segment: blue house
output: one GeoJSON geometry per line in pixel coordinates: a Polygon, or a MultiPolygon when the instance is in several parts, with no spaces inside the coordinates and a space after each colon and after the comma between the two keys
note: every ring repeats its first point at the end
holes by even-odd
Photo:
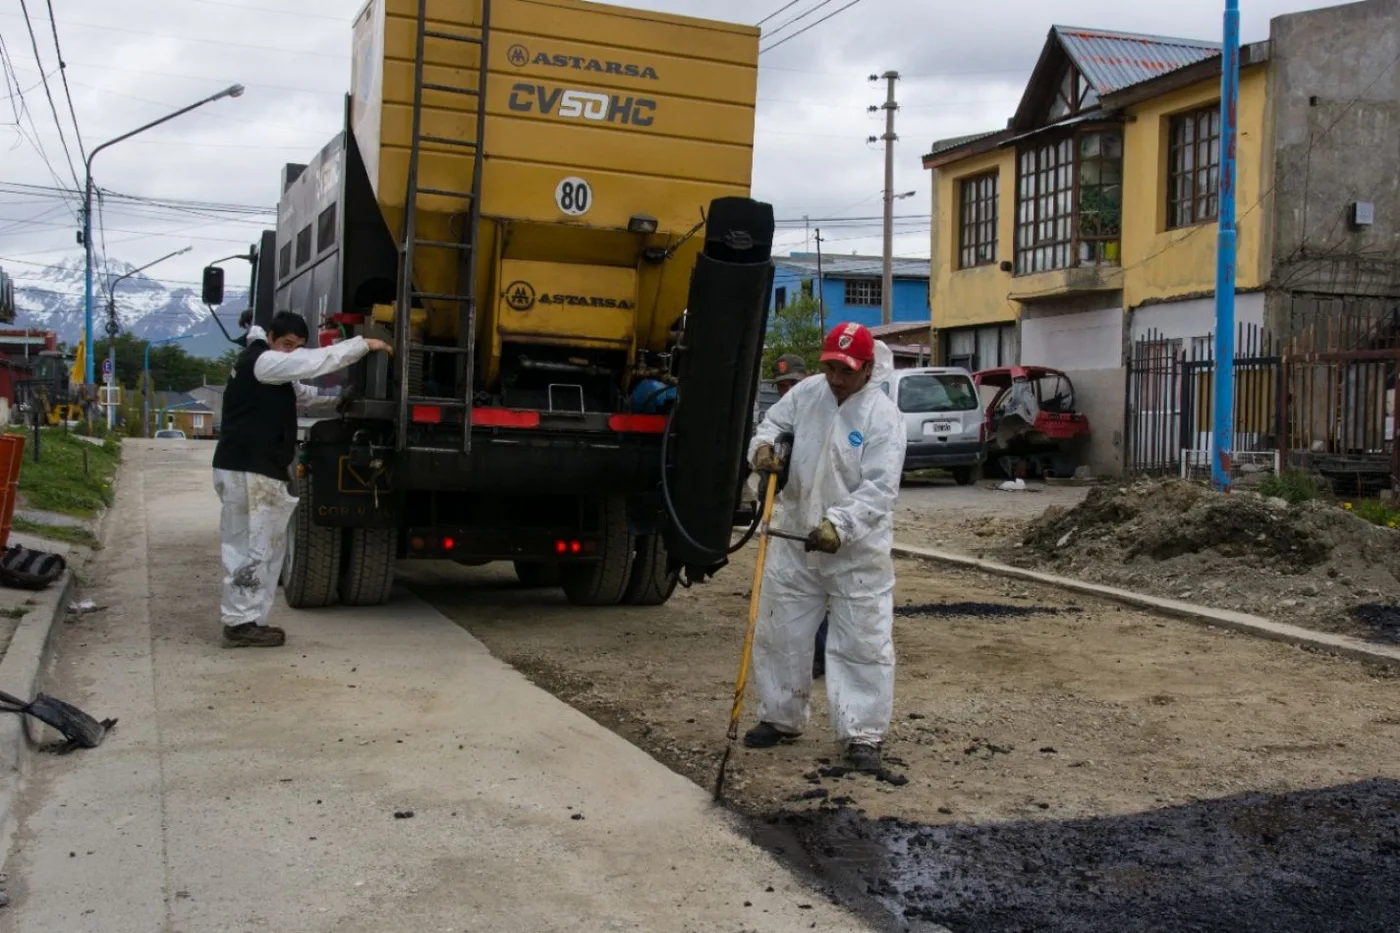
{"type": "MultiPolygon", "coordinates": [[[[843,321],[852,321],[873,327],[881,324],[883,260],[879,257],[823,255],[821,266],[821,291],[825,306],[825,316],[828,327],[843,321]]],[[[929,289],[930,265],[928,260],[894,258],[893,263],[894,286],[892,321],[930,323],[929,289]]],[[[816,253],[793,253],[787,257],[774,257],[775,273],[770,311],[783,308],[803,295],[814,295],[818,263],[816,253]]]]}

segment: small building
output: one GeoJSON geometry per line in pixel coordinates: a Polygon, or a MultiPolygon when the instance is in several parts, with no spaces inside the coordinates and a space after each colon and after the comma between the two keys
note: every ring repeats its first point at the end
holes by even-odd
{"type": "MultiPolygon", "coordinates": [[[[1123,470],[1131,442],[1153,424],[1166,424],[1167,445],[1194,444],[1180,397],[1134,396],[1126,374],[1129,364],[1168,367],[1209,354],[1213,330],[1219,178],[1222,162],[1219,42],[1058,26],[1052,27],[1017,108],[1004,128],[935,143],[923,162],[933,175],[930,303],[936,356],[943,362],[979,369],[1022,363],[1064,369],[1075,382],[1077,401],[1095,427],[1088,461],[1097,473],[1123,470]]],[[[1363,1],[1274,18],[1268,41],[1243,45],[1238,103],[1236,321],[1284,339],[1333,326],[1341,316],[1395,329],[1400,309],[1400,106],[1395,67],[1400,7],[1392,0],[1363,1]]]]}
{"type": "MultiPolygon", "coordinates": [[[[882,324],[883,262],[882,257],[823,255],[821,262],[821,294],[825,307],[825,317],[828,327],[844,321],[852,321],[872,327],[882,324]]],[[[894,322],[920,322],[926,324],[929,320],[929,262],[923,259],[895,258],[893,262],[894,278],[892,316],[894,322]]],[[[774,257],[775,271],[771,309],[777,310],[804,296],[816,296],[815,285],[818,275],[818,256],[814,253],[794,253],[787,257],[774,257]]]]}
{"type": "Polygon", "coordinates": [[[150,402],[151,432],[168,429],[180,430],[190,439],[215,437],[216,412],[211,407],[188,394],[171,392],[156,392],[150,402]]]}
{"type": "Polygon", "coordinates": [[[188,395],[207,409],[213,412],[213,427],[216,437],[221,425],[221,419],[226,385],[216,385],[210,384],[191,390],[188,395]]]}
{"type": "Polygon", "coordinates": [[[887,345],[893,354],[895,368],[900,369],[927,366],[932,364],[932,348],[930,338],[931,326],[926,318],[922,321],[900,322],[870,328],[873,336],[887,345]]]}

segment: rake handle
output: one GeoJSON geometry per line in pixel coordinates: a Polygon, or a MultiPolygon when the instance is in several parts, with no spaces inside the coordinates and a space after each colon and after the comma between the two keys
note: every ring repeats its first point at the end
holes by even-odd
{"type": "MultiPolygon", "coordinates": [[[[769,539],[775,532],[768,527],[774,508],[778,476],[768,473],[763,508],[760,521],[760,530],[754,577],[752,586],[746,634],[736,684],[727,737],[731,741],[737,739],[749,673],[753,646],[759,610],[761,589],[765,566],[769,539]]],[[[782,533],[775,533],[780,537],[788,537],[782,533]]]]}

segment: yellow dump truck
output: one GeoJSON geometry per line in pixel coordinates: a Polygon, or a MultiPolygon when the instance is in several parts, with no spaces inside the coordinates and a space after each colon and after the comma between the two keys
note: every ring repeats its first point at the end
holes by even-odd
{"type": "MultiPolygon", "coordinates": [[[[452,559],[465,563],[512,561],[524,585],[561,585],[570,600],[582,605],[662,604],[680,581],[703,580],[724,564],[734,528],[754,519],[740,495],[771,281],[772,208],[750,198],[758,51],[756,28],[575,0],[370,0],[354,22],[352,79],[343,130],[308,163],[284,168],[277,225],[252,252],[255,323],[287,309],[304,315],[322,345],[359,333],[393,340],[393,361],[377,354],[340,377],[340,415],[308,426],[298,468],[302,499],[283,585],[294,607],[377,603],[387,598],[398,558],[452,559]]],[[[221,271],[206,270],[207,302],[221,301],[221,271]]]]}

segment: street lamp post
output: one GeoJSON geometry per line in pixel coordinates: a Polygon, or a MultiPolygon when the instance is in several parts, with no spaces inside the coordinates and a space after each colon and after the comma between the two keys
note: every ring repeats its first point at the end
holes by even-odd
{"type": "MultiPolygon", "coordinates": [[[[109,351],[108,356],[113,383],[116,379],[116,366],[115,341],[118,331],[115,303],[115,295],[118,284],[125,279],[140,273],[163,261],[192,251],[192,246],[188,246],[180,250],[170,253],[118,277],[108,285],[108,317],[107,334],[109,342],[109,351]]],[[[106,400],[108,429],[114,428],[115,419],[115,403],[112,398],[112,389],[109,383],[106,400]]]]}
{"type": "Polygon", "coordinates": [[[1235,295],[1237,246],[1236,217],[1237,137],[1238,133],[1237,116],[1239,90],[1240,18],[1239,0],[1225,0],[1222,53],[1220,149],[1222,154],[1219,181],[1216,292],[1212,482],[1216,491],[1225,492],[1230,489],[1234,431],[1235,295]]]}
{"type": "Polygon", "coordinates": [[[88,154],[85,163],[85,174],[82,241],[85,249],[84,347],[85,351],[84,372],[84,384],[91,387],[94,383],[93,337],[92,242],[92,201],[93,197],[92,164],[97,154],[105,149],[209,103],[228,97],[239,97],[245,92],[242,84],[234,84],[215,94],[99,145],[88,154]]]}
{"type": "Polygon", "coordinates": [[[189,339],[192,335],[187,334],[165,338],[159,340],[147,342],[144,352],[143,371],[143,436],[149,438],[152,432],[149,419],[150,409],[151,386],[149,360],[151,348],[157,345],[163,345],[189,339]]]}

